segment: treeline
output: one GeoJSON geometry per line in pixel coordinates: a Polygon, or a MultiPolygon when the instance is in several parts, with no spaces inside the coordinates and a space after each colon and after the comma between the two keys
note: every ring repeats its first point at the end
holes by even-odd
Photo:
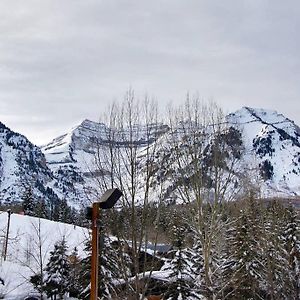
{"type": "MultiPolygon", "coordinates": [[[[156,294],[163,294],[165,299],[300,299],[300,223],[299,212],[293,206],[289,205],[283,200],[265,201],[261,199],[255,200],[253,196],[248,196],[246,200],[241,200],[237,202],[226,202],[213,206],[205,203],[202,207],[203,220],[199,223],[200,216],[196,204],[169,206],[160,207],[160,216],[156,229],[164,244],[172,246],[170,250],[164,254],[164,265],[160,268],[156,268],[152,270],[161,270],[167,273],[168,283],[156,281],[152,287],[156,294]],[[218,217],[218,225],[212,222],[213,216],[218,217]],[[159,289],[154,288],[156,283],[159,289]]],[[[129,228],[123,220],[128,218],[127,211],[119,211],[116,215],[115,222],[109,224],[112,230],[125,232],[129,228]]],[[[149,228],[153,228],[154,209],[148,211],[149,228]]]]}
{"type": "Polygon", "coordinates": [[[44,193],[45,197],[35,194],[32,187],[24,184],[23,190],[23,194],[21,196],[21,201],[12,201],[8,204],[4,203],[0,204],[0,210],[4,211],[8,209],[15,213],[22,213],[29,216],[51,220],[81,226],[87,226],[87,221],[85,217],[85,209],[82,207],[81,209],[77,209],[69,205],[65,198],[60,198],[55,194],[51,188],[45,189],[44,193]]]}
{"type": "MultiPolygon", "coordinates": [[[[213,242],[209,247],[202,242],[202,234],[191,218],[185,219],[173,227],[175,246],[173,253],[173,257],[164,269],[169,269],[171,273],[172,284],[168,286],[164,299],[204,299],[244,299],[299,299],[300,295],[300,232],[299,213],[292,207],[286,207],[278,202],[271,202],[267,203],[250,198],[238,203],[227,203],[218,207],[217,212],[222,217],[213,242]],[[209,267],[204,265],[209,263],[209,267]]],[[[209,217],[211,213],[209,207],[206,213],[209,217]]]]}

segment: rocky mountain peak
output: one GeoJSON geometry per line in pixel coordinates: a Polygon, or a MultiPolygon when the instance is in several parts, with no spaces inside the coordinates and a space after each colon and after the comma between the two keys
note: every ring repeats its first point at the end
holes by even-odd
{"type": "Polygon", "coordinates": [[[231,123],[240,128],[242,132],[247,151],[245,155],[245,160],[252,164],[256,164],[261,176],[275,192],[282,191],[290,192],[298,194],[300,191],[299,186],[300,164],[300,129],[295,123],[281,114],[273,110],[257,109],[247,107],[243,107],[242,109],[228,115],[227,120],[231,123]]]}

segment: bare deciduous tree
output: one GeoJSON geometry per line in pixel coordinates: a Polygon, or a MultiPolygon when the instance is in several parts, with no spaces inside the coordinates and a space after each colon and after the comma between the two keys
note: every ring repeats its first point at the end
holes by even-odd
{"type": "Polygon", "coordinates": [[[136,99],[133,91],[129,89],[121,105],[113,104],[105,120],[106,125],[105,130],[97,140],[97,148],[95,162],[98,170],[101,170],[103,176],[98,177],[98,185],[102,194],[108,188],[117,187],[121,189],[123,194],[121,206],[125,216],[122,224],[116,222],[114,232],[118,237],[120,244],[125,242],[132,259],[132,278],[128,277],[127,267],[124,267],[124,278],[129,296],[138,299],[146,292],[150,276],[144,272],[154,270],[155,254],[149,263],[146,250],[151,234],[151,242],[156,244],[158,236],[155,224],[159,214],[159,208],[154,216],[149,214],[151,203],[155,202],[158,209],[161,201],[161,190],[157,184],[154,189],[155,169],[154,162],[160,136],[167,128],[158,121],[157,105],[147,97],[141,102],[136,99]]]}
{"type": "Polygon", "coordinates": [[[239,131],[228,125],[220,108],[215,103],[204,104],[197,98],[191,100],[188,95],[185,105],[176,110],[170,108],[170,133],[167,147],[168,159],[164,161],[168,166],[168,176],[173,183],[173,190],[179,201],[189,204],[193,207],[188,218],[188,222],[196,238],[200,241],[202,249],[203,271],[200,277],[200,286],[209,299],[214,299],[216,295],[215,282],[214,278],[219,267],[214,263],[217,256],[216,252],[222,247],[221,237],[224,226],[222,208],[222,202],[231,199],[239,189],[237,187],[238,179],[236,175],[238,171],[238,166],[242,153],[242,143],[239,131]]]}
{"type": "Polygon", "coordinates": [[[40,219],[37,219],[31,222],[31,226],[32,230],[28,236],[26,242],[27,242],[26,249],[24,249],[24,255],[20,255],[17,259],[22,265],[28,268],[32,273],[32,277],[31,275],[30,281],[35,287],[40,294],[40,298],[43,299],[44,270],[47,262],[47,257],[49,250],[49,246],[47,242],[47,238],[48,238],[47,234],[43,231],[42,227],[42,223],[40,219]]]}

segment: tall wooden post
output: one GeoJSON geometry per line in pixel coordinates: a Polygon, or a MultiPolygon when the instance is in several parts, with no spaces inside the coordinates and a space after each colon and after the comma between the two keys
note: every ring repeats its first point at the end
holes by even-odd
{"type": "Polygon", "coordinates": [[[8,242],[9,236],[10,223],[10,219],[12,212],[9,208],[7,211],[8,215],[8,219],[7,226],[6,235],[4,248],[3,255],[4,261],[6,261],[7,253],[8,242]]]}
{"type": "Polygon", "coordinates": [[[99,269],[98,271],[99,265],[99,211],[100,207],[98,202],[94,203],[93,202],[92,211],[92,247],[91,268],[91,300],[98,300],[98,279],[99,269]]]}
{"type": "Polygon", "coordinates": [[[91,300],[98,300],[98,285],[99,263],[99,227],[100,209],[109,209],[113,207],[117,201],[122,195],[122,193],[118,188],[114,188],[106,191],[102,196],[99,202],[93,203],[92,208],[92,215],[89,207],[88,211],[87,218],[92,221],[92,247],[91,268],[91,300]]]}

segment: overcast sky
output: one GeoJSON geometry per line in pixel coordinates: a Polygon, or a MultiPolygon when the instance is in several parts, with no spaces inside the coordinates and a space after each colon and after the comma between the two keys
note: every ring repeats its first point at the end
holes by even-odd
{"type": "Polygon", "coordinates": [[[108,104],[117,99],[121,99],[130,85],[140,95],[147,93],[154,96],[162,104],[171,102],[180,103],[188,92],[197,93],[204,99],[213,99],[223,107],[226,113],[247,106],[274,109],[284,114],[300,125],[300,0],[262,0],[183,0],[139,1],[105,0],[0,0],[0,121],[16,131],[26,135],[33,143],[44,144],[86,118],[97,121],[108,104]]]}

